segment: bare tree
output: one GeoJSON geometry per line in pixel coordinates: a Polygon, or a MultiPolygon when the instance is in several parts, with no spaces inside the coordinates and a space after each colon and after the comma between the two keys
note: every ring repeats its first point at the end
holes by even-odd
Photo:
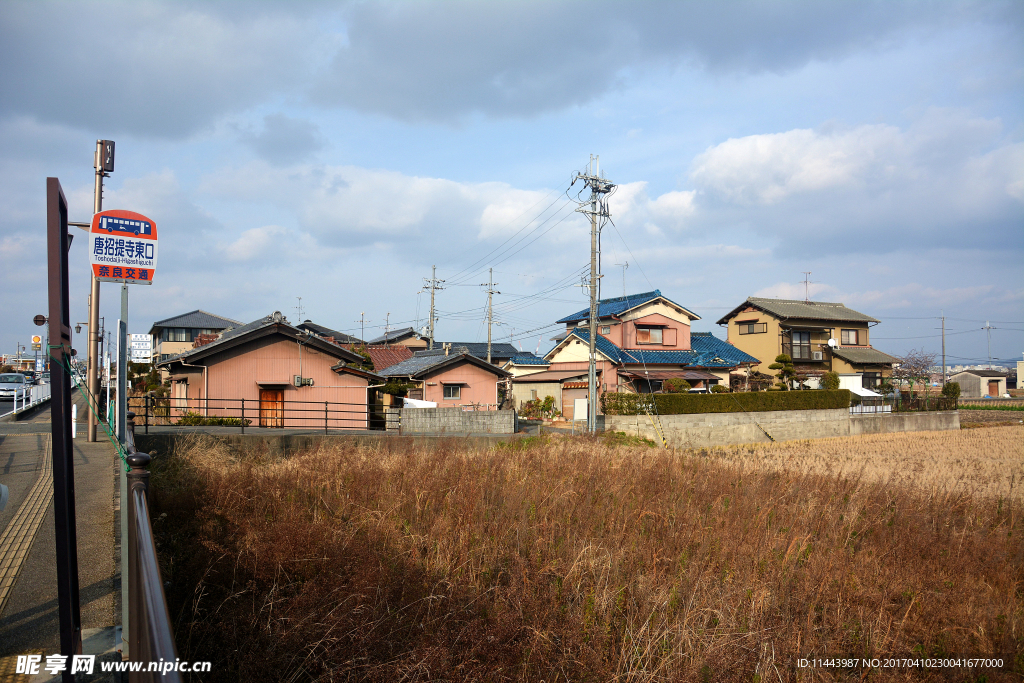
{"type": "Polygon", "coordinates": [[[902,357],[898,358],[898,362],[894,366],[893,379],[901,383],[905,382],[909,383],[912,392],[915,383],[922,382],[927,390],[930,385],[931,368],[935,365],[937,353],[912,349],[902,357]]]}

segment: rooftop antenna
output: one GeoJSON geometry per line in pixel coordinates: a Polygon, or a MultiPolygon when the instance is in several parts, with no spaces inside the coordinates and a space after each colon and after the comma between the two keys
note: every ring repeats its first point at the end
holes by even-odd
{"type": "Polygon", "coordinates": [[[809,293],[809,285],[817,283],[808,279],[811,274],[811,271],[802,271],[806,278],[802,281],[805,287],[805,301],[810,302],[809,293]]]}
{"type": "Polygon", "coordinates": [[[298,314],[298,318],[300,322],[305,320],[304,315],[304,310],[301,303],[303,297],[299,296],[298,298],[298,305],[294,308],[296,308],[298,314]]]}
{"type": "Polygon", "coordinates": [[[360,326],[361,334],[360,339],[365,347],[366,344],[365,331],[365,322],[370,322],[365,319],[365,312],[361,312],[361,318],[356,322],[360,322],[360,326]]]}
{"type": "Polygon", "coordinates": [[[623,287],[623,299],[627,296],[626,292],[625,279],[625,273],[629,266],[628,260],[624,263],[620,264],[613,264],[616,266],[621,266],[623,270],[622,269],[623,287]]]}

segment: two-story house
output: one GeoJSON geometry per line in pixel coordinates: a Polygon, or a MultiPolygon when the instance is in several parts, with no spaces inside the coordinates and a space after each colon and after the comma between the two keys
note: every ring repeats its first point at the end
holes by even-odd
{"type": "Polygon", "coordinates": [[[872,347],[870,343],[870,328],[879,323],[877,319],[849,308],[842,303],[751,297],[721,318],[717,323],[727,327],[727,341],[739,349],[761,360],[754,370],[774,375],[768,367],[780,353],[789,355],[800,373],[815,379],[829,370],[850,377],[859,375],[863,388],[876,388],[884,378],[891,377],[893,364],[897,359],[872,347]]]}
{"type": "MultiPolygon", "coordinates": [[[[696,389],[706,390],[717,384],[730,385],[730,373],[758,363],[758,359],[707,333],[691,332],[691,322],[701,319],[698,315],[662,295],[659,289],[655,291],[601,300],[598,305],[597,352],[598,392],[647,392],[661,391],[664,380],[675,378],[684,379],[696,389]]],[[[547,363],[537,372],[518,370],[512,384],[516,400],[554,396],[557,409],[570,418],[574,399],[586,397],[588,390],[589,344],[589,307],[557,321],[566,325],[565,333],[556,337],[557,345],[542,359],[547,363]]],[[[513,358],[508,366],[518,366],[521,359],[513,358]]]]}
{"type": "Polygon", "coordinates": [[[153,357],[155,362],[163,361],[175,355],[191,350],[197,338],[201,335],[218,335],[227,329],[242,326],[241,322],[212,314],[202,310],[196,310],[153,323],[149,332],[153,340],[153,357]]]}

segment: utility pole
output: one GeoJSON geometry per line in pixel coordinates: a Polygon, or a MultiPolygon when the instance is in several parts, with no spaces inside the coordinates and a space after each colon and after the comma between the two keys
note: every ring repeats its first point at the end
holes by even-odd
{"type": "Polygon", "coordinates": [[[429,339],[428,344],[428,348],[432,350],[434,346],[435,301],[435,291],[445,289],[439,285],[446,281],[436,279],[436,264],[432,268],[432,275],[429,281],[425,279],[425,286],[430,288],[430,310],[428,328],[429,339]]]}
{"type": "Polygon", "coordinates": [[[997,329],[992,327],[989,321],[986,321],[986,326],[982,329],[985,329],[987,333],[988,351],[989,368],[991,369],[992,365],[991,342],[991,329],[997,329]]]}
{"type": "Polygon", "coordinates": [[[590,199],[579,206],[576,210],[589,216],[591,223],[591,261],[589,285],[590,293],[588,397],[587,427],[590,433],[596,433],[597,394],[598,390],[596,375],[596,339],[598,331],[598,309],[600,273],[598,239],[599,233],[610,216],[606,196],[614,190],[615,185],[602,177],[599,170],[599,156],[592,155],[586,174],[578,173],[573,178],[573,186],[579,179],[591,192],[590,199]]]}
{"type": "Polygon", "coordinates": [[[387,312],[386,315],[385,333],[384,340],[384,345],[386,349],[390,340],[388,338],[390,330],[389,325],[389,320],[390,312],[387,312]]]}
{"type": "Polygon", "coordinates": [[[501,294],[493,289],[496,283],[493,282],[493,268],[489,268],[489,282],[485,285],[488,287],[487,291],[488,295],[487,330],[487,361],[490,365],[492,361],[492,328],[493,320],[492,297],[494,293],[501,294]]]}
{"type": "Polygon", "coordinates": [[[943,387],[947,382],[946,356],[945,343],[945,322],[944,311],[940,311],[942,323],[942,381],[943,387]]]}
{"type": "MultiPolygon", "coordinates": [[[[100,282],[92,274],[89,302],[89,313],[87,387],[94,400],[99,397],[99,381],[98,368],[100,360],[99,355],[99,328],[100,282]]],[[[102,211],[103,178],[109,175],[106,171],[113,171],[113,163],[114,145],[112,141],[97,140],[94,156],[95,179],[94,184],[94,214],[102,211]]],[[[89,410],[88,425],[88,442],[97,442],[97,416],[89,410]]]]}

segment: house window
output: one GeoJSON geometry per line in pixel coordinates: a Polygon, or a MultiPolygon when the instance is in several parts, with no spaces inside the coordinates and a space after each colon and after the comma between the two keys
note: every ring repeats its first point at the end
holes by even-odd
{"type": "Polygon", "coordinates": [[[188,342],[192,341],[191,329],[187,328],[164,328],[162,331],[162,341],[177,342],[188,342]]]}
{"type": "Polygon", "coordinates": [[[843,329],[841,332],[841,345],[859,345],[859,331],[855,329],[843,329]]]}
{"type": "Polygon", "coordinates": [[[767,323],[749,322],[742,322],[737,323],[738,331],[740,335],[767,333],[767,323]]]}
{"type": "Polygon", "coordinates": [[[792,332],[792,348],[793,352],[792,357],[795,360],[799,359],[806,360],[811,360],[810,332],[792,332]]]}
{"type": "Polygon", "coordinates": [[[661,328],[637,328],[637,344],[656,344],[660,345],[663,343],[662,330],[661,328]]]}
{"type": "Polygon", "coordinates": [[[611,330],[611,326],[601,326],[600,329],[600,333],[605,335],[610,334],[611,330]]]}
{"type": "Polygon", "coordinates": [[[459,400],[461,397],[461,386],[457,385],[445,385],[443,388],[443,398],[446,400],[459,400]]]}

